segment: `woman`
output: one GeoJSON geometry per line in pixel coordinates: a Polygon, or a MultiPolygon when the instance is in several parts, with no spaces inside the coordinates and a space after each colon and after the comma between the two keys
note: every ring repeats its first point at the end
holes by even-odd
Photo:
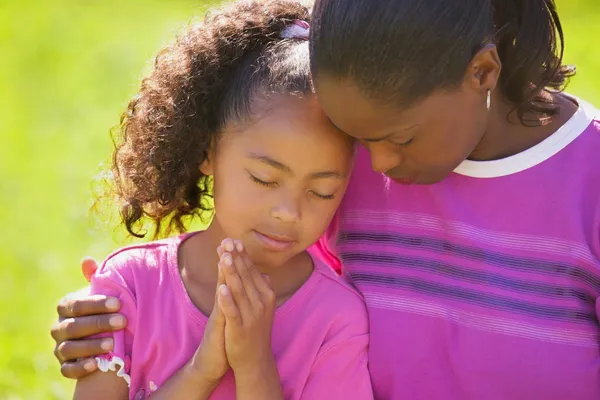
{"type": "MultiPolygon", "coordinates": [[[[324,258],[341,261],[341,271],[364,295],[369,310],[371,339],[369,365],[376,399],[510,399],[514,398],[595,399],[600,396],[600,329],[598,321],[600,290],[600,113],[584,102],[560,93],[574,71],[562,64],[562,30],[553,0],[459,0],[398,0],[387,2],[366,2],[358,0],[318,0],[315,5],[311,33],[311,62],[316,90],[322,108],[337,127],[361,141],[355,172],[337,218],[317,247],[324,258]]],[[[59,310],[62,317],[77,317],[53,328],[64,375],[82,375],[85,360],[72,361],[104,351],[91,340],[72,340],[111,329],[106,323],[118,307],[106,307],[103,299],[67,300],[59,310]]]]}

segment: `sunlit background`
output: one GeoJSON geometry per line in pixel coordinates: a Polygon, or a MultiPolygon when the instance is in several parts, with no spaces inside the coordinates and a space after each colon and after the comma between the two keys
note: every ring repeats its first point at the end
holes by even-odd
{"type": "MultiPolygon", "coordinates": [[[[61,377],[58,364],[53,357],[53,343],[49,335],[49,328],[55,319],[55,305],[62,295],[86,285],[79,268],[80,257],[88,255],[101,259],[112,249],[124,244],[123,236],[115,233],[114,227],[89,216],[92,180],[111,153],[109,129],[118,123],[120,114],[135,91],[142,75],[148,71],[152,55],[194,16],[202,15],[210,2],[201,0],[53,1],[27,0],[12,1],[0,0],[0,228],[0,400],[66,399],[70,397],[73,383],[61,377]]],[[[600,107],[600,2],[596,0],[557,0],[566,35],[566,61],[577,65],[578,73],[567,90],[600,107]]]]}

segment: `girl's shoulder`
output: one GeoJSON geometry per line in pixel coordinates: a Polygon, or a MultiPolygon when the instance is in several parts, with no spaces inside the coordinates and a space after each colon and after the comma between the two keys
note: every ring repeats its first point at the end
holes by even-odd
{"type": "Polygon", "coordinates": [[[180,244],[187,235],[181,235],[159,240],[143,243],[125,246],[109,254],[102,264],[99,270],[107,272],[111,270],[115,270],[119,271],[140,269],[146,270],[163,266],[171,261],[173,257],[177,257],[177,251],[180,244]]]}
{"type": "Polygon", "coordinates": [[[337,324],[340,328],[346,326],[352,326],[359,330],[367,330],[368,322],[368,316],[365,301],[363,297],[344,277],[339,275],[336,271],[322,260],[313,255],[313,260],[315,267],[314,274],[316,277],[314,286],[311,291],[308,307],[312,307],[318,310],[318,314],[324,321],[328,321],[333,325],[337,324]]]}
{"type": "Polygon", "coordinates": [[[153,287],[170,280],[171,270],[177,266],[177,254],[179,245],[186,236],[182,235],[160,240],[126,246],[111,253],[103,262],[92,278],[92,282],[111,282],[129,290],[134,294],[142,287],[153,287]]]}

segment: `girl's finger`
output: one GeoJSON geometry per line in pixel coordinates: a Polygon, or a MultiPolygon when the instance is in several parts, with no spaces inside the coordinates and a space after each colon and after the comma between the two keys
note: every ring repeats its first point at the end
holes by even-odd
{"type": "MultiPolygon", "coordinates": [[[[225,316],[222,309],[219,304],[219,290],[217,289],[216,294],[214,308],[212,312],[214,313],[214,326],[220,328],[218,329],[223,329],[226,321],[225,316]]],[[[218,288],[225,285],[218,285],[217,287],[218,288]]],[[[212,318],[212,313],[211,316],[212,318]]]]}
{"type": "Polygon", "coordinates": [[[239,309],[236,304],[232,296],[232,293],[227,285],[220,285],[217,290],[218,296],[218,301],[219,307],[223,314],[225,318],[226,324],[232,324],[236,328],[241,328],[241,317],[239,309]]]}
{"type": "Polygon", "coordinates": [[[273,291],[270,283],[270,279],[265,279],[265,275],[260,272],[254,265],[252,261],[245,250],[240,241],[240,246],[241,250],[238,250],[243,261],[247,265],[252,265],[251,275],[255,286],[258,291],[262,294],[268,294],[273,291]]]}
{"type": "Polygon", "coordinates": [[[226,281],[220,264],[219,262],[217,269],[218,269],[217,282],[216,286],[214,303],[213,308],[213,312],[215,312],[219,309],[218,304],[218,289],[221,285],[226,284],[226,281]]]}
{"type": "Polygon", "coordinates": [[[222,268],[221,267],[220,262],[218,265],[218,266],[217,286],[219,286],[221,284],[225,284],[225,276],[222,268]]]}
{"type": "Polygon", "coordinates": [[[225,238],[221,243],[220,247],[222,248],[223,252],[232,252],[234,249],[235,251],[235,244],[233,240],[229,238],[225,238]]]}
{"type": "Polygon", "coordinates": [[[240,277],[238,274],[233,262],[233,258],[229,252],[225,252],[221,258],[219,265],[224,274],[226,284],[233,299],[244,316],[251,312],[251,305],[246,293],[244,286],[240,277]]]}
{"type": "Polygon", "coordinates": [[[231,253],[237,272],[240,277],[247,296],[252,306],[257,306],[261,301],[261,295],[255,284],[255,273],[259,273],[252,263],[246,263],[239,252],[237,250],[231,253]]]}

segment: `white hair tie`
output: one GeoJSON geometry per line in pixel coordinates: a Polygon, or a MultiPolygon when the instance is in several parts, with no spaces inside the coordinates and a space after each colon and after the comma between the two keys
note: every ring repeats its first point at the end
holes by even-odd
{"type": "Polygon", "coordinates": [[[294,20],[292,23],[282,30],[280,37],[284,39],[297,39],[308,40],[309,36],[310,29],[310,25],[306,21],[300,20],[294,20]]]}

